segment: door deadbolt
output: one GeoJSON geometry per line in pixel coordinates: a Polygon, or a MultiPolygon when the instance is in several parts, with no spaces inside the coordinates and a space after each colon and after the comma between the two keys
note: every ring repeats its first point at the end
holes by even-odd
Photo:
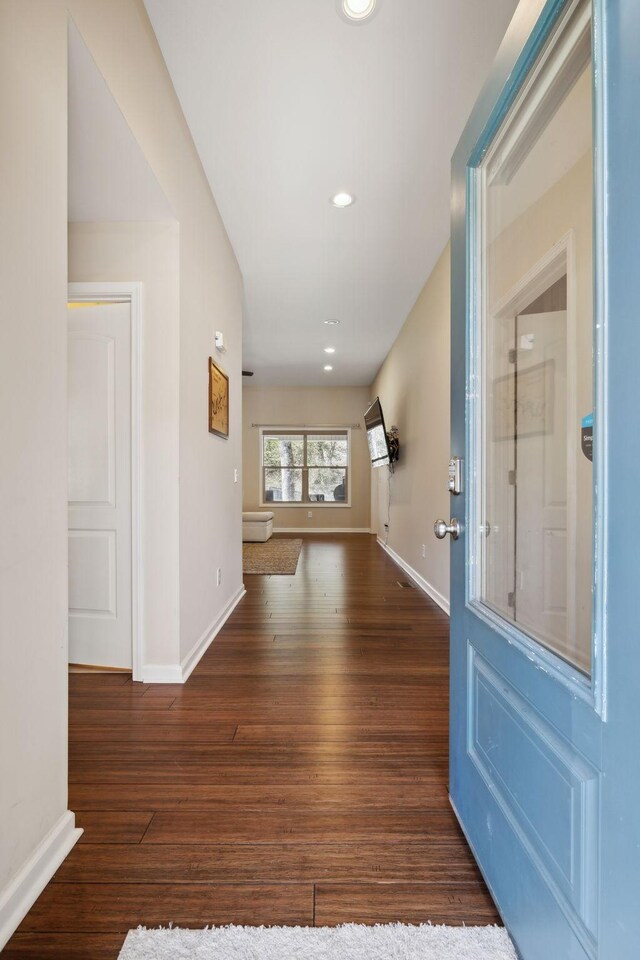
{"type": "Polygon", "coordinates": [[[456,518],[452,518],[448,524],[447,524],[445,520],[439,519],[434,522],[434,533],[437,539],[443,540],[447,534],[451,535],[452,539],[457,540],[461,532],[461,526],[459,522],[456,518]]]}
{"type": "Polygon", "coordinates": [[[451,458],[449,461],[448,474],[448,488],[450,493],[456,496],[460,494],[462,490],[462,459],[456,456],[451,458]]]}

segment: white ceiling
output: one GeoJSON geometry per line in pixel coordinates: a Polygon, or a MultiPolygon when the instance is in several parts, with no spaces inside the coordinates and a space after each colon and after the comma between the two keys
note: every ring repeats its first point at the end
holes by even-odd
{"type": "Polygon", "coordinates": [[[172,209],[77,28],[69,22],[69,80],[68,93],[69,107],[68,216],[70,221],[153,221],[173,219],[172,209]]]}
{"type": "Polygon", "coordinates": [[[363,25],[348,25],[337,15],[336,0],[144,0],[242,271],[245,284],[244,366],[255,370],[254,384],[370,384],[449,236],[449,168],[451,155],[514,10],[517,0],[378,0],[378,14],[363,25]],[[340,189],[354,193],[358,201],[348,210],[336,210],[328,198],[340,189]],[[323,373],[326,345],[336,346],[333,374],[323,373]],[[341,320],[338,328],[323,325],[327,317],[341,320]]]}

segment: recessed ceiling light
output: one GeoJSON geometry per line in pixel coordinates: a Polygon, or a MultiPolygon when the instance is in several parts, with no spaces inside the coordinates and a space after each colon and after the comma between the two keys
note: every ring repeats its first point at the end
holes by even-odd
{"type": "Polygon", "coordinates": [[[375,10],[377,0],[337,0],[338,5],[338,9],[342,16],[352,22],[359,23],[367,19],[372,16],[375,10]]]}
{"type": "Polygon", "coordinates": [[[343,209],[353,204],[355,200],[354,196],[346,192],[339,192],[331,197],[331,202],[335,207],[343,209]]]}
{"type": "Polygon", "coordinates": [[[335,348],[331,347],[326,347],[328,348],[324,348],[324,352],[328,354],[334,354],[335,352],[335,348]]]}
{"type": "Polygon", "coordinates": [[[328,319],[323,322],[327,325],[337,325],[341,322],[340,321],[336,319],[328,319]]]}
{"type": "Polygon", "coordinates": [[[333,366],[331,365],[325,365],[324,368],[325,371],[329,372],[333,370],[333,366]]]}

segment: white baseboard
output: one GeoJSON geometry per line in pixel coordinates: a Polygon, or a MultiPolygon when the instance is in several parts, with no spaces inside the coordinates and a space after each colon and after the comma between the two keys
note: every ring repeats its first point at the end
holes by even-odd
{"type": "Polygon", "coordinates": [[[450,613],[450,602],[398,554],[378,537],[377,542],[382,548],[401,569],[435,602],[448,616],[450,613]]]}
{"type": "Polygon", "coordinates": [[[143,666],[142,671],[141,682],[154,684],[183,683],[183,678],[182,669],[180,664],[168,664],[162,665],[148,664],[143,666]]]}
{"type": "Polygon", "coordinates": [[[243,584],[227,604],[221,613],[196,642],[191,650],[185,657],[180,664],[172,664],[160,665],[148,664],[143,667],[142,674],[142,681],[146,683],[164,684],[173,683],[185,683],[207,649],[224,625],[241,599],[245,596],[246,592],[243,584]]]}
{"type": "Polygon", "coordinates": [[[274,527],[274,533],[301,533],[324,534],[344,534],[348,533],[357,534],[371,534],[370,528],[320,528],[307,526],[305,527],[292,528],[274,527]]]}
{"type": "Polygon", "coordinates": [[[67,810],[43,840],[5,891],[0,892],[0,952],[6,944],[84,831],[75,827],[75,814],[67,810]]]}
{"type": "Polygon", "coordinates": [[[181,666],[183,682],[186,681],[208,648],[238,604],[247,593],[243,583],[236,593],[230,600],[222,612],[197,641],[190,652],[183,660],[181,666]]]}

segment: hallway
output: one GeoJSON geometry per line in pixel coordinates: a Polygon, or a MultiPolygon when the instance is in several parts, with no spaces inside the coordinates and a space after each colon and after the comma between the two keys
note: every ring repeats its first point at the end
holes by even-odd
{"type": "Polygon", "coordinates": [[[248,593],[185,686],[138,685],[121,675],[71,675],[70,680],[70,805],[85,833],[6,947],[5,958],[115,960],[127,930],[140,924],[190,926],[234,923],[302,925],[389,921],[481,924],[500,922],[448,804],[447,778],[448,620],[438,607],[407,581],[370,535],[306,536],[295,577],[244,577],[248,593]]]}

